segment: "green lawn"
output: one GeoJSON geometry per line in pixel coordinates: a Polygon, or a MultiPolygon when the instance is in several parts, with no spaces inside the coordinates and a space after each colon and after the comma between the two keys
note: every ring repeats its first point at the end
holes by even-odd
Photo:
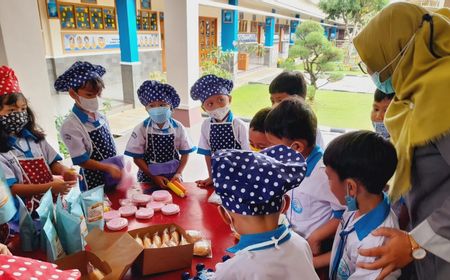
{"type": "MultiPolygon", "coordinates": [[[[312,106],[316,113],[320,125],[337,128],[371,129],[370,114],[373,97],[371,94],[365,94],[346,92],[341,92],[322,90],[318,90],[316,94],[316,98],[312,106]]],[[[243,117],[250,118],[260,109],[264,107],[271,106],[267,85],[253,84],[240,87],[233,92],[232,108],[234,115],[243,117]]]]}

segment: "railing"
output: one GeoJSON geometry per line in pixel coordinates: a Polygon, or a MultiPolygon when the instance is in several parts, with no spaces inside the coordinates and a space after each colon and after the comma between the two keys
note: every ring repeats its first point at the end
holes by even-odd
{"type": "Polygon", "coordinates": [[[410,0],[409,2],[423,7],[430,8],[442,8],[444,5],[445,0],[410,0]]]}

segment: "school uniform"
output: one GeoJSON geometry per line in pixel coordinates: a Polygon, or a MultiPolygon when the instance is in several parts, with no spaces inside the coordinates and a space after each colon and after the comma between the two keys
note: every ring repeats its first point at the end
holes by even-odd
{"type": "MultiPolygon", "coordinates": [[[[131,157],[144,159],[147,164],[150,165],[156,163],[163,163],[175,160],[180,160],[180,156],[194,152],[197,148],[192,145],[186,130],[182,124],[176,120],[172,118],[160,128],[155,122],[152,122],[150,118],[149,118],[134,128],[126,147],[125,154],[131,157]]],[[[150,182],[151,180],[140,169],[138,172],[138,182],[150,182]]]]}
{"type": "Polygon", "coordinates": [[[338,201],[331,191],[325,171],[325,167],[322,160],[323,155],[323,151],[319,146],[315,146],[311,153],[306,160],[307,164],[307,169],[306,176],[298,188],[293,189],[288,193],[291,198],[291,205],[287,212],[287,217],[294,231],[306,239],[317,229],[333,218],[340,219],[345,209],[338,201]]]}
{"type": "Polygon", "coordinates": [[[256,279],[261,280],[284,279],[303,279],[307,280],[314,279],[319,279],[313,268],[312,259],[312,252],[306,240],[294,232],[292,232],[284,225],[282,225],[276,230],[259,234],[245,235],[241,235],[241,239],[237,245],[230,248],[227,251],[236,255],[225,262],[216,265],[215,279],[219,280],[236,279],[256,279]],[[252,247],[253,246],[264,246],[262,247],[252,247]],[[271,240],[275,237],[275,241],[271,240]],[[282,235],[287,232],[285,236],[282,235]]]}
{"type": "MultiPolygon", "coordinates": [[[[23,129],[17,136],[9,136],[8,142],[12,149],[5,153],[0,153],[0,167],[3,171],[7,185],[10,187],[15,184],[44,184],[53,181],[53,177],[50,166],[54,163],[63,159],[50,145],[45,139],[37,142],[37,138],[27,129],[23,129]]],[[[39,202],[42,195],[36,195],[29,199],[23,200],[30,211],[34,210],[39,206],[39,202]]],[[[15,199],[16,208],[19,202],[15,199]]]]}
{"type": "MultiPolygon", "coordinates": [[[[94,117],[88,114],[75,103],[69,115],[64,121],[61,127],[60,132],[61,137],[68,150],[74,164],[79,165],[89,160],[102,161],[110,159],[117,155],[116,147],[108,124],[104,115],[100,114],[98,111],[94,112],[94,117]]],[[[106,71],[102,66],[92,64],[88,62],[77,61],[61,75],[56,80],[54,86],[57,91],[67,91],[82,87],[87,81],[102,77],[106,71]]],[[[106,185],[105,172],[80,168],[80,174],[84,177],[80,182],[80,189],[83,191],[94,188],[101,185],[106,185]]]]}
{"type": "MultiPolygon", "coordinates": [[[[215,153],[212,158],[212,173],[215,190],[222,200],[222,205],[227,211],[248,216],[270,215],[281,211],[283,196],[286,192],[298,186],[304,178],[306,171],[306,165],[302,155],[284,145],[279,145],[263,150],[259,153],[239,150],[224,150],[215,153]]],[[[273,230],[256,234],[241,234],[239,243],[226,251],[236,254],[234,257],[216,266],[215,279],[300,279],[319,279],[314,270],[311,251],[305,239],[292,231],[283,223],[273,230]]]]}
{"type": "MultiPolygon", "coordinates": [[[[346,211],[343,215],[340,225],[336,233],[333,245],[332,254],[330,265],[330,279],[335,280],[347,279],[351,280],[355,280],[359,279],[364,280],[376,279],[382,270],[370,270],[357,267],[357,263],[371,263],[375,261],[376,257],[367,257],[361,256],[358,252],[359,249],[364,249],[378,247],[384,244],[386,237],[382,236],[375,236],[370,233],[380,227],[398,228],[398,219],[391,209],[388,198],[385,194],[383,200],[373,209],[369,212],[355,219],[356,211],[346,211]]],[[[389,274],[385,279],[397,279],[401,274],[400,269],[389,274]]]]}
{"type": "MultiPolygon", "coordinates": [[[[195,151],[197,147],[193,146],[183,125],[175,119],[171,118],[172,110],[178,107],[180,103],[180,99],[175,89],[168,84],[164,84],[157,81],[149,80],[143,83],[139,88],[137,92],[138,97],[142,105],[148,107],[150,103],[159,102],[163,102],[170,106],[152,107],[148,108],[149,117],[142,123],[136,126],[127,144],[125,154],[131,157],[143,159],[147,164],[150,173],[155,176],[163,176],[170,179],[174,176],[178,169],[180,162],[181,155],[189,154],[195,151]]],[[[149,182],[152,180],[140,170],[138,170],[138,182],[149,182]]]]}
{"type": "MultiPolygon", "coordinates": [[[[228,110],[228,114],[223,117],[227,118],[222,122],[218,122],[215,118],[211,117],[205,120],[202,125],[200,138],[197,153],[207,156],[211,156],[215,151],[226,149],[235,149],[250,150],[248,131],[248,127],[242,120],[235,118],[230,110],[228,110]]],[[[206,75],[197,80],[196,82],[192,87],[190,92],[192,100],[198,100],[204,103],[209,97],[217,95],[224,95],[229,96],[233,88],[233,81],[218,77],[214,75],[206,75]]]]}
{"type": "Polygon", "coordinates": [[[218,122],[212,118],[205,119],[201,128],[201,133],[197,152],[202,155],[209,156],[218,150],[229,149],[235,149],[250,150],[247,125],[239,118],[235,118],[232,112],[230,111],[225,122],[218,122]]]}
{"type": "MultiPolygon", "coordinates": [[[[21,112],[13,112],[0,117],[0,124],[3,130],[10,135],[7,140],[7,144],[10,149],[8,152],[0,153],[0,165],[5,177],[7,186],[10,187],[15,184],[44,184],[53,181],[53,177],[50,168],[51,164],[62,159],[45,139],[39,141],[28,129],[24,128],[29,122],[29,117],[27,111],[21,112]]],[[[22,92],[19,86],[18,80],[13,70],[5,65],[0,68],[0,96],[14,94],[22,92]]],[[[31,198],[24,201],[30,212],[38,207],[41,195],[36,195],[31,198]]],[[[15,198],[15,205],[18,206],[18,202],[15,198]]]]}
{"type": "MultiPolygon", "coordinates": [[[[78,165],[82,164],[88,160],[102,161],[113,157],[117,155],[115,143],[105,116],[96,111],[95,115],[95,119],[83,111],[75,104],[71,112],[61,126],[60,133],[62,139],[68,150],[74,165],[78,165]]],[[[105,179],[104,172],[97,170],[82,169],[81,167],[80,172],[84,179],[80,181],[80,189],[83,191],[105,184],[105,179]]]]}

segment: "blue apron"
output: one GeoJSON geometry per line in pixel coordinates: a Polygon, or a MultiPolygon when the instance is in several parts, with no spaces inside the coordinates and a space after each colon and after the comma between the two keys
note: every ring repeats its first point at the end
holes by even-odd
{"type": "MultiPolygon", "coordinates": [[[[109,158],[113,157],[117,154],[115,145],[111,134],[107,128],[105,124],[88,133],[92,144],[93,151],[90,157],[90,159],[98,161],[102,161],[109,158]]],[[[84,180],[80,181],[80,187],[82,191],[94,188],[100,185],[105,185],[105,176],[104,172],[97,170],[82,169],[80,173],[84,176],[84,180]]]]}
{"type": "MultiPolygon", "coordinates": [[[[172,125],[167,129],[161,129],[162,133],[167,132],[167,134],[159,134],[149,133],[148,129],[151,124],[149,120],[146,130],[147,139],[146,144],[146,149],[144,153],[144,160],[149,167],[150,173],[155,176],[163,176],[169,179],[173,177],[179,165],[179,155],[175,147],[175,136],[172,125]]],[[[138,172],[138,182],[151,182],[151,179],[140,170],[138,172]]]]}
{"type": "Polygon", "coordinates": [[[210,135],[209,133],[210,140],[211,154],[219,150],[228,149],[241,149],[241,145],[237,141],[234,132],[233,127],[232,122],[218,123],[210,123],[210,135]]]}

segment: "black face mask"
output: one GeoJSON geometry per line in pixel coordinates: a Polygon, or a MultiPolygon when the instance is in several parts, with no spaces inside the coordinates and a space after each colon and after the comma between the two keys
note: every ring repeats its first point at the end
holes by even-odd
{"type": "Polygon", "coordinates": [[[21,131],[27,124],[29,121],[28,113],[26,111],[22,112],[13,112],[9,114],[4,116],[0,116],[0,124],[6,132],[10,134],[13,133],[17,133],[21,131]]]}

